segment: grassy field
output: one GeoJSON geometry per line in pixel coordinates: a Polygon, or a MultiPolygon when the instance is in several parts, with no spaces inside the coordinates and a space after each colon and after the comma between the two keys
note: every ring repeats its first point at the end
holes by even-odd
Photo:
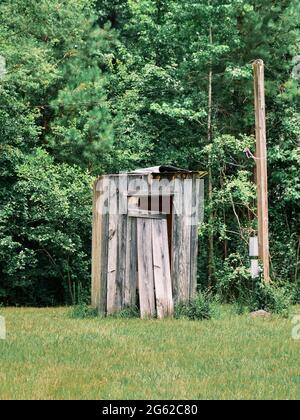
{"type": "MultiPolygon", "coordinates": [[[[0,340],[0,399],[300,399],[300,342],[293,341],[291,337],[292,323],[288,320],[275,318],[271,321],[252,320],[247,316],[237,316],[227,307],[219,320],[201,322],[181,321],[151,321],[108,319],[75,320],[68,317],[68,309],[0,309],[0,315],[5,316],[7,325],[7,340],[0,340]]],[[[300,313],[300,309],[295,308],[294,313],[300,313]]]]}

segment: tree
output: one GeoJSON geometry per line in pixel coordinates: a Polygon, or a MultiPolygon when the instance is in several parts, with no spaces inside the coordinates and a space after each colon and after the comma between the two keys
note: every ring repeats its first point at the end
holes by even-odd
{"type": "Polygon", "coordinates": [[[93,2],[88,0],[61,1],[55,0],[34,2],[27,0],[3,0],[0,6],[1,23],[0,28],[0,53],[6,60],[7,71],[0,81],[0,268],[0,303],[45,305],[76,301],[80,283],[87,296],[89,291],[91,213],[91,186],[92,180],[87,171],[96,174],[103,170],[103,154],[111,140],[110,117],[106,107],[105,78],[100,67],[106,59],[107,47],[110,41],[109,34],[97,28],[96,17],[93,13],[93,2]]]}

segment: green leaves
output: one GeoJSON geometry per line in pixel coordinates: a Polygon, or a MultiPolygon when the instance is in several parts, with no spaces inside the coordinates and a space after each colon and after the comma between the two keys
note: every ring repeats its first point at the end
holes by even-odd
{"type": "Polygon", "coordinates": [[[77,168],[66,165],[56,165],[51,157],[42,149],[38,149],[35,153],[28,155],[19,155],[19,160],[16,166],[16,179],[12,189],[7,194],[5,202],[3,200],[3,190],[1,195],[0,248],[0,265],[2,273],[2,295],[5,302],[12,304],[17,295],[19,303],[46,304],[49,300],[48,292],[56,301],[70,300],[69,285],[78,284],[79,280],[86,288],[89,284],[89,256],[86,250],[90,239],[91,225],[91,187],[92,179],[77,168]],[[45,285],[42,290],[38,289],[41,282],[45,285]],[[17,289],[21,283],[22,291],[17,289]]]}

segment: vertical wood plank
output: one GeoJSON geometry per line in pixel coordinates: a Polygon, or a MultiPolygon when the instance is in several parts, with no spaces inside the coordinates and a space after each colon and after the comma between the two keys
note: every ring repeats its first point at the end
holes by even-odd
{"type": "MultiPolygon", "coordinates": [[[[136,292],[138,283],[137,268],[137,222],[135,218],[130,217],[129,218],[127,214],[127,227],[126,250],[126,272],[124,288],[124,302],[125,306],[132,306],[136,304],[136,292]]],[[[129,175],[128,180],[128,191],[136,191],[137,185],[137,177],[129,175]]],[[[128,211],[132,200],[136,206],[138,202],[138,198],[128,198],[127,207],[128,205],[128,211]]]]}
{"type": "Polygon", "coordinates": [[[118,262],[117,281],[120,285],[121,301],[121,308],[127,307],[125,300],[126,269],[126,265],[127,259],[126,255],[127,247],[127,235],[128,231],[127,226],[128,221],[127,210],[127,199],[126,195],[128,186],[127,179],[127,175],[120,175],[118,181],[118,194],[119,204],[118,211],[119,209],[118,232],[118,262]]]}
{"type": "Polygon", "coordinates": [[[166,317],[172,317],[174,312],[172,293],[172,288],[170,267],[169,250],[168,239],[167,224],[167,220],[157,220],[153,219],[152,224],[153,257],[155,293],[157,312],[157,316],[160,320],[166,317]]]}
{"type": "Polygon", "coordinates": [[[101,185],[102,181],[97,179],[94,183],[93,190],[93,216],[92,239],[92,305],[95,309],[99,307],[100,299],[100,281],[101,259],[101,255],[102,233],[101,228],[102,220],[100,212],[97,209],[97,203],[100,196],[101,185]]]}
{"type": "Polygon", "coordinates": [[[96,181],[94,185],[93,212],[93,234],[92,257],[92,306],[98,309],[100,315],[106,315],[107,288],[107,248],[108,226],[108,215],[104,208],[109,205],[109,194],[108,189],[109,181],[109,177],[103,177],[96,181]]]}
{"type": "Polygon", "coordinates": [[[137,228],[138,260],[138,269],[139,291],[140,304],[141,318],[146,319],[154,317],[156,313],[155,308],[154,283],[153,272],[152,240],[152,219],[137,218],[137,228]]]}
{"type": "Polygon", "coordinates": [[[136,303],[137,275],[137,219],[129,217],[127,224],[127,231],[126,254],[126,274],[124,286],[124,306],[134,306],[136,303]]]}
{"type": "Polygon", "coordinates": [[[192,199],[193,213],[191,231],[191,270],[190,293],[190,300],[195,296],[197,289],[197,277],[198,257],[199,247],[198,232],[200,216],[200,209],[202,197],[201,192],[201,186],[200,179],[195,176],[193,178],[192,199]]]}
{"type": "Polygon", "coordinates": [[[183,232],[183,240],[181,245],[181,249],[180,256],[181,254],[180,269],[181,276],[180,280],[182,295],[182,301],[186,302],[190,300],[191,278],[191,245],[192,211],[192,202],[193,186],[193,182],[192,178],[188,178],[184,180],[184,193],[183,197],[184,203],[184,212],[182,224],[183,232]]]}
{"type": "MultiPolygon", "coordinates": [[[[100,302],[99,311],[100,315],[105,316],[107,313],[107,290],[108,268],[108,256],[109,234],[109,214],[107,211],[102,217],[102,241],[101,264],[101,275],[100,302]]],[[[104,178],[104,188],[109,189],[109,177],[104,178]]],[[[109,195],[108,193],[107,205],[109,208],[109,195]]]]}
{"type": "MultiPolygon", "coordinates": [[[[132,306],[136,304],[136,292],[138,280],[137,275],[137,222],[136,218],[127,217],[127,227],[126,250],[126,273],[124,285],[124,306],[132,306]]],[[[136,189],[136,177],[129,176],[128,181],[128,190],[135,191],[136,189]]]]}
{"type": "Polygon", "coordinates": [[[118,181],[117,177],[110,177],[109,194],[109,227],[108,250],[108,263],[107,286],[107,313],[112,314],[120,310],[121,310],[122,292],[122,285],[118,277],[119,260],[118,237],[119,222],[118,207],[118,193],[117,189],[118,181]]]}
{"type": "Polygon", "coordinates": [[[188,178],[184,180],[178,177],[174,181],[175,191],[174,199],[173,236],[172,265],[172,274],[173,294],[175,302],[188,302],[190,298],[191,266],[191,225],[192,203],[192,179],[188,178]]]}
{"type": "Polygon", "coordinates": [[[183,238],[182,237],[182,232],[183,202],[182,198],[183,190],[183,186],[181,178],[176,177],[173,181],[174,189],[173,212],[172,240],[172,247],[171,254],[172,252],[171,264],[172,270],[171,268],[172,287],[174,302],[177,303],[181,300],[180,283],[180,251],[183,238]]]}

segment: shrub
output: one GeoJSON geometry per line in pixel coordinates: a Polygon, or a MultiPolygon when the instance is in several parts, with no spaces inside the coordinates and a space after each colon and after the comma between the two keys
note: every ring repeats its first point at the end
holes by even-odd
{"type": "Polygon", "coordinates": [[[218,295],[223,303],[234,303],[243,299],[244,292],[248,290],[251,286],[253,282],[250,277],[249,267],[247,268],[244,264],[242,256],[238,254],[231,254],[224,262],[223,267],[217,271],[216,276],[217,282],[216,287],[216,291],[218,295]]]}
{"type": "Polygon", "coordinates": [[[83,304],[76,305],[71,308],[69,314],[70,317],[76,319],[89,319],[94,318],[98,316],[98,313],[96,309],[89,306],[89,305],[82,303],[83,304]]]}
{"type": "Polygon", "coordinates": [[[91,206],[92,198],[91,189],[92,179],[84,170],[66,165],[57,165],[45,151],[37,148],[30,156],[8,150],[5,155],[0,151],[0,175],[9,162],[14,168],[15,173],[11,180],[11,184],[0,189],[0,301],[7,305],[42,306],[59,305],[67,303],[75,304],[79,302],[74,295],[78,293],[79,282],[86,295],[90,293],[90,248],[91,226],[91,206]]]}
{"type": "Polygon", "coordinates": [[[250,295],[249,304],[250,311],[265,310],[272,313],[281,315],[288,316],[289,310],[291,303],[291,296],[287,293],[286,289],[278,287],[274,285],[269,285],[262,282],[258,281],[255,288],[253,293],[250,295]]]}
{"type": "Polygon", "coordinates": [[[184,318],[192,320],[208,320],[212,318],[215,312],[215,308],[214,301],[211,295],[199,292],[196,296],[190,303],[186,304],[182,303],[175,306],[175,318],[179,319],[184,318]]]}
{"type": "Polygon", "coordinates": [[[224,265],[217,273],[217,280],[216,291],[218,295],[223,303],[233,303],[238,313],[242,314],[246,311],[250,311],[265,310],[272,313],[287,316],[291,302],[296,300],[296,288],[289,288],[285,285],[281,287],[279,286],[266,284],[260,279],[253,280],[250,275],[250,271],[243,263],[242,257],[238,254],[232,254],[225,260],[224,265]]]}

